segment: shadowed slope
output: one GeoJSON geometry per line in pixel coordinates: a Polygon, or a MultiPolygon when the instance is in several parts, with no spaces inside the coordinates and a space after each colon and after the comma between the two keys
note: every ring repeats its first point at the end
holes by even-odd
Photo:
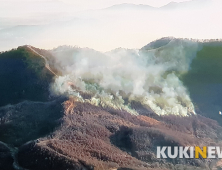
{"type": "Polygon", "coordinates": [[[53,75],[45,67],[45,63],[44,59],[37,55],[27,48],[25,46],[6,52],[0,53],[0,92],[1,96],[0,101],[0,106],[2,106],[10,103],[12,104],[20,102],[24,100],[47,101],[50,95],[48,90],[50,82],[53,80],[53,75]]]}
{"type": "Polygon", "coordinates": [[[221,72],[222,66],[222,47],[220,42],[213,42],[211,43],[203,43],[203,49],[197,53],[196,57],[191,64],[190,71],[183,75],[181,79],[188,88],[192,99],[200,113],[210,118],[217,120],[222,125],[222,117],[218,114],[222,109],[222,70],[221,72]]]}

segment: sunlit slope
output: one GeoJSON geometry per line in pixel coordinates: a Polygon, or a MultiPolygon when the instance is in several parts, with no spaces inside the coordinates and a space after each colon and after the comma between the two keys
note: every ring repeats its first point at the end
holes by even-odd
{"type": "Polygon", "coordinates": [[[0,106],[6,105],[10,103],[12,104],[17,103],[24,100],[43,101],[47,101],[49,94],[48,86],[52,80],[53,76],[50,71],[45,68],[45,63],[44,59],[34,53],[25,46],[6,52],[0,53],[0,92],[1,96],[0,101],[0,106]]]}
{"type": "Polygon", "coordinates": [[[212,43],[203,43],[203,48],[197,52],[197,56],[193,60],[190,66],[190,70],[180,78],[188,89],[192,100],[201,113],[208,117],[219,120],[222,119],[218,112],[222,110],[222,44],[218,42],[212,43]]]}

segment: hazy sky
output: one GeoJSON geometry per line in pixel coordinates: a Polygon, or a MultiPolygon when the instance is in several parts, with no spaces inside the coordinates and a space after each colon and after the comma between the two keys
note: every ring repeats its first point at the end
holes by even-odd
{"type": "MultiPolygon", "coordinates": [[[[4,3],[5,2],[18,2],[22,3],[22,1],[25,2],[29,1],[30,2],[35,2],[39,1],[42,2],[46,1],[50,1],[59,2],[57,1],[63,2],[69,4],[74,4],[83,9],[96,9],[110,6],[116,4],[126,3],[143,4],[150,5],[155,7],[159,7],[171,2],[172,0],[6,0],[0,0],[0,2],[4,3]]],[[[190,0],[173,0],[175,2],[179,2],[188,1],[190,0]]]]}
{"type": "MultiPolygon", "coordinates": [[[[159,7],[171,2],[173,0],[80,0],[82,1],[76,0],[60,0],[63,2],[74,4],[75,4],[83,8],[96,9],[110,6],[116,4],[127,3],[140,4],[144,4],[156,7],[159,7]]],[[[179,2],[188,1],[190,0],[174,0],[174,2],[179,2]]]]}
{"type": "MultiPolygon", "coordinates": [[[[149,10],[135,6],[129,9],[123,8],[122,7],[117,10],[95,10],[106,8],[116,4],[129,3],[150,5],[156,7],[164,6],[170,2],[170,0],[80,0],[62,0],[58,1],[32,0],[8,0],[6,1],[0,0],[0,51],[16,47],[20,45],[28,44],[42,48],[52,48],[61,45],[69,45],[92,48],[101,51],[107,51],[118,47],[129,48],[139,48],[156,39],[168,36],[172,36],[180,38],[209,39],[218,39],[222,38],[222,24],[219,17],[222,16],[222,0],[195,0],[185,3],[178,4],[180,7],[170,7],[166,9],[149,10]]],[[[177,2],[182,2],[182,0],[174,0],[177,2]]]]}

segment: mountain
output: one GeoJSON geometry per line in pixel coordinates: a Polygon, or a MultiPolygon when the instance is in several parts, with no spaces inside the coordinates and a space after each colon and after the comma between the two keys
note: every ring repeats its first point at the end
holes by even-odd
{"type": "Polygon", "coordinates": [[[211,0],[190,0],[192,1],[179,2],[175,2],[173,1],[164,6],[163,6],[158,9],[165,10],[186,10],[197,9],[201,9],[201,8],[209,6],[212,2],[211,0]]]}
{"type": "MultiPolygon", "coordinates": [[[[196,53],[194,57],[190,62],[189,69],[184,72],[177,72],[178,76],[183,83],[187,88],[189,92],[191,99],[195,105],[197,110],[201,114],[208,117],[218,121],[218,123],[222,124],[221,117],[218,113],[222,108],[222,101],[220,96],[222,96],[222,88],[221,71],[220,71],[222,59],[221,51],[222,49],[222,42],[219,40],[199,41],[193,40],[191,41],[196,41],[198,47],[196,53]]],[[[191,40],[179,40],[174,38],[170,38],[166,37],[152,42],[143,47],[142,50],[151,50],[162,51],[168,47],[174,45],[180,46],[185,41],[189,41],[191,40]]]]}
{"type": "Polygon", "coordinates": [[[221,54],[222,50],[222,46],[221,42],[208,42],[204,43],[201,43],[202,49],[198,51],[196,56],[193,60],[190,66],[190,70],[186,74],[182,75],[181,79],[188,88],[190,93],[191,97],[201,111],[203,115],[216,120],[221,123],[220,117],[217,113],[222,109],[222,98],[221,100],[222,92],[222,78],[221,80],[222,75],[220,69],[222,66],[222,56],[221,54]]]}
{"type": "Polygon", "coordinates": [[[1,96],[0,117],[0,170],[14,170],[21,169],[38,170],[42,169],[49,170],[80,169],[93,170],[110,169],[123,170],[127,169],[131,170],[190,169],[202,170],[221,168],[216,159],[209,164],[209,159],[158,159],[156,159],[156,146],[194,146],[214,144],[220,146],[222,135],[221,117],[218,113],[221,108],[221,76],[222,42],[217,40],[205,41],[171,38],[163,38],[150,43],[139,50],[127,49],[117,49],[104,54],[88,48],[82,48],[67,46],[63,46],[50,50],[46,50],[26,45],[0,54],[0,92],[1,96]],[[175,113],[172,109],[169,113],[165,108],[167,104],[171,104],[183,111],[175,113]],[[135,84],[138,90],[145,88],[145,92],[140,95],[140,91],[133,91],[131,87],[139,80],[145,85],[135,84]],[[191,109],[184,113],[184,108],[193,102],[195,113],[191,109]],[[162,115],[156,108],[162,109],[162,115]],[[152,98],[145,96],[147,92],[152,98]],[[143,81],[142,76],[147,76],[143,81]]]}
{"type": "Polygon", "coordinates": [[[20,102],[24,100],[43,101],[47,101],[50,95],[49,90],[49,84],[52,80],[54,75],[49,71],[45,67],[45,63],[44,59],[34,53],[26,46],[22,46],[12,50],[0,53],[0,81],[1,79],[0,89],[1,97],[0,102],[0,106],[3,106],[7,104],[14,104],[20,102]]]}
{"type": "Polygon", "coordinates": [[[157,8],[158,7],[153,7],[148,5],[140,4],[138,5],[129,3],[117,4],[110,7],[103,9],[106,10],[143,10],[147,11],[152,10],[180,10],[184,9],[185,10],[198,9],[200,8],[209,6],[213,2],[210,0],[190,0],[192,1],[179,2],[175,2],[173,1],[161,7],[157,8]]]}
{"type": "Polygon", "coordinates": [[[128,3],[125,3],[121,4],[117,4],[110,7],[103,9],[106,10],[153,10],[156,8],[148,5],[139,4],[141,5],[132,4],[128,3]]]}
{"type": "Polygon", "coordinates": [[[148,44],[141,49],[143,50],[149,50],[156,49],[162,47],[166,45],[175,38],[165,37],[160,39],[159,39],[155,41],[153,41],[148,44]]]}

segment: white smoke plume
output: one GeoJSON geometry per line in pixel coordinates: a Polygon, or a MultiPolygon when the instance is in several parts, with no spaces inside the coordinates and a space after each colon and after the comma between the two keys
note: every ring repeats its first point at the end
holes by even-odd
{"type": "Polygon", "coordinates": [[[139,114],[135,110],[131,108],[130,104],[133,100],[139,102],[145,107],[151,109],[157,114],[160,115],[173,114],[183,116],[187,116],[195,113],[194,107],[187,91],[183,84],[177,76],[187,72],[189,69],[190,64],[195,56],[198,49],[198,44],[190,41],[180,40],[173,39],[170,43],[157,49],[146,50],[118,49],[106,53],[102,53],[89,49],[85,49],[66,47],[60,47],[51,51],[55,58],[55,64],[57,68],[64,75],[57,78],[51,89],[54,94],[58,95],[65,94],[75,96],[80,102],[89,102],[95,105],[99,105],[103,107],[111,107],[116,109],[125,110],[135,115],[139,114]],[[81,95],[84,93],[89,94],[90,98],[85,98],[81,95]]]}

